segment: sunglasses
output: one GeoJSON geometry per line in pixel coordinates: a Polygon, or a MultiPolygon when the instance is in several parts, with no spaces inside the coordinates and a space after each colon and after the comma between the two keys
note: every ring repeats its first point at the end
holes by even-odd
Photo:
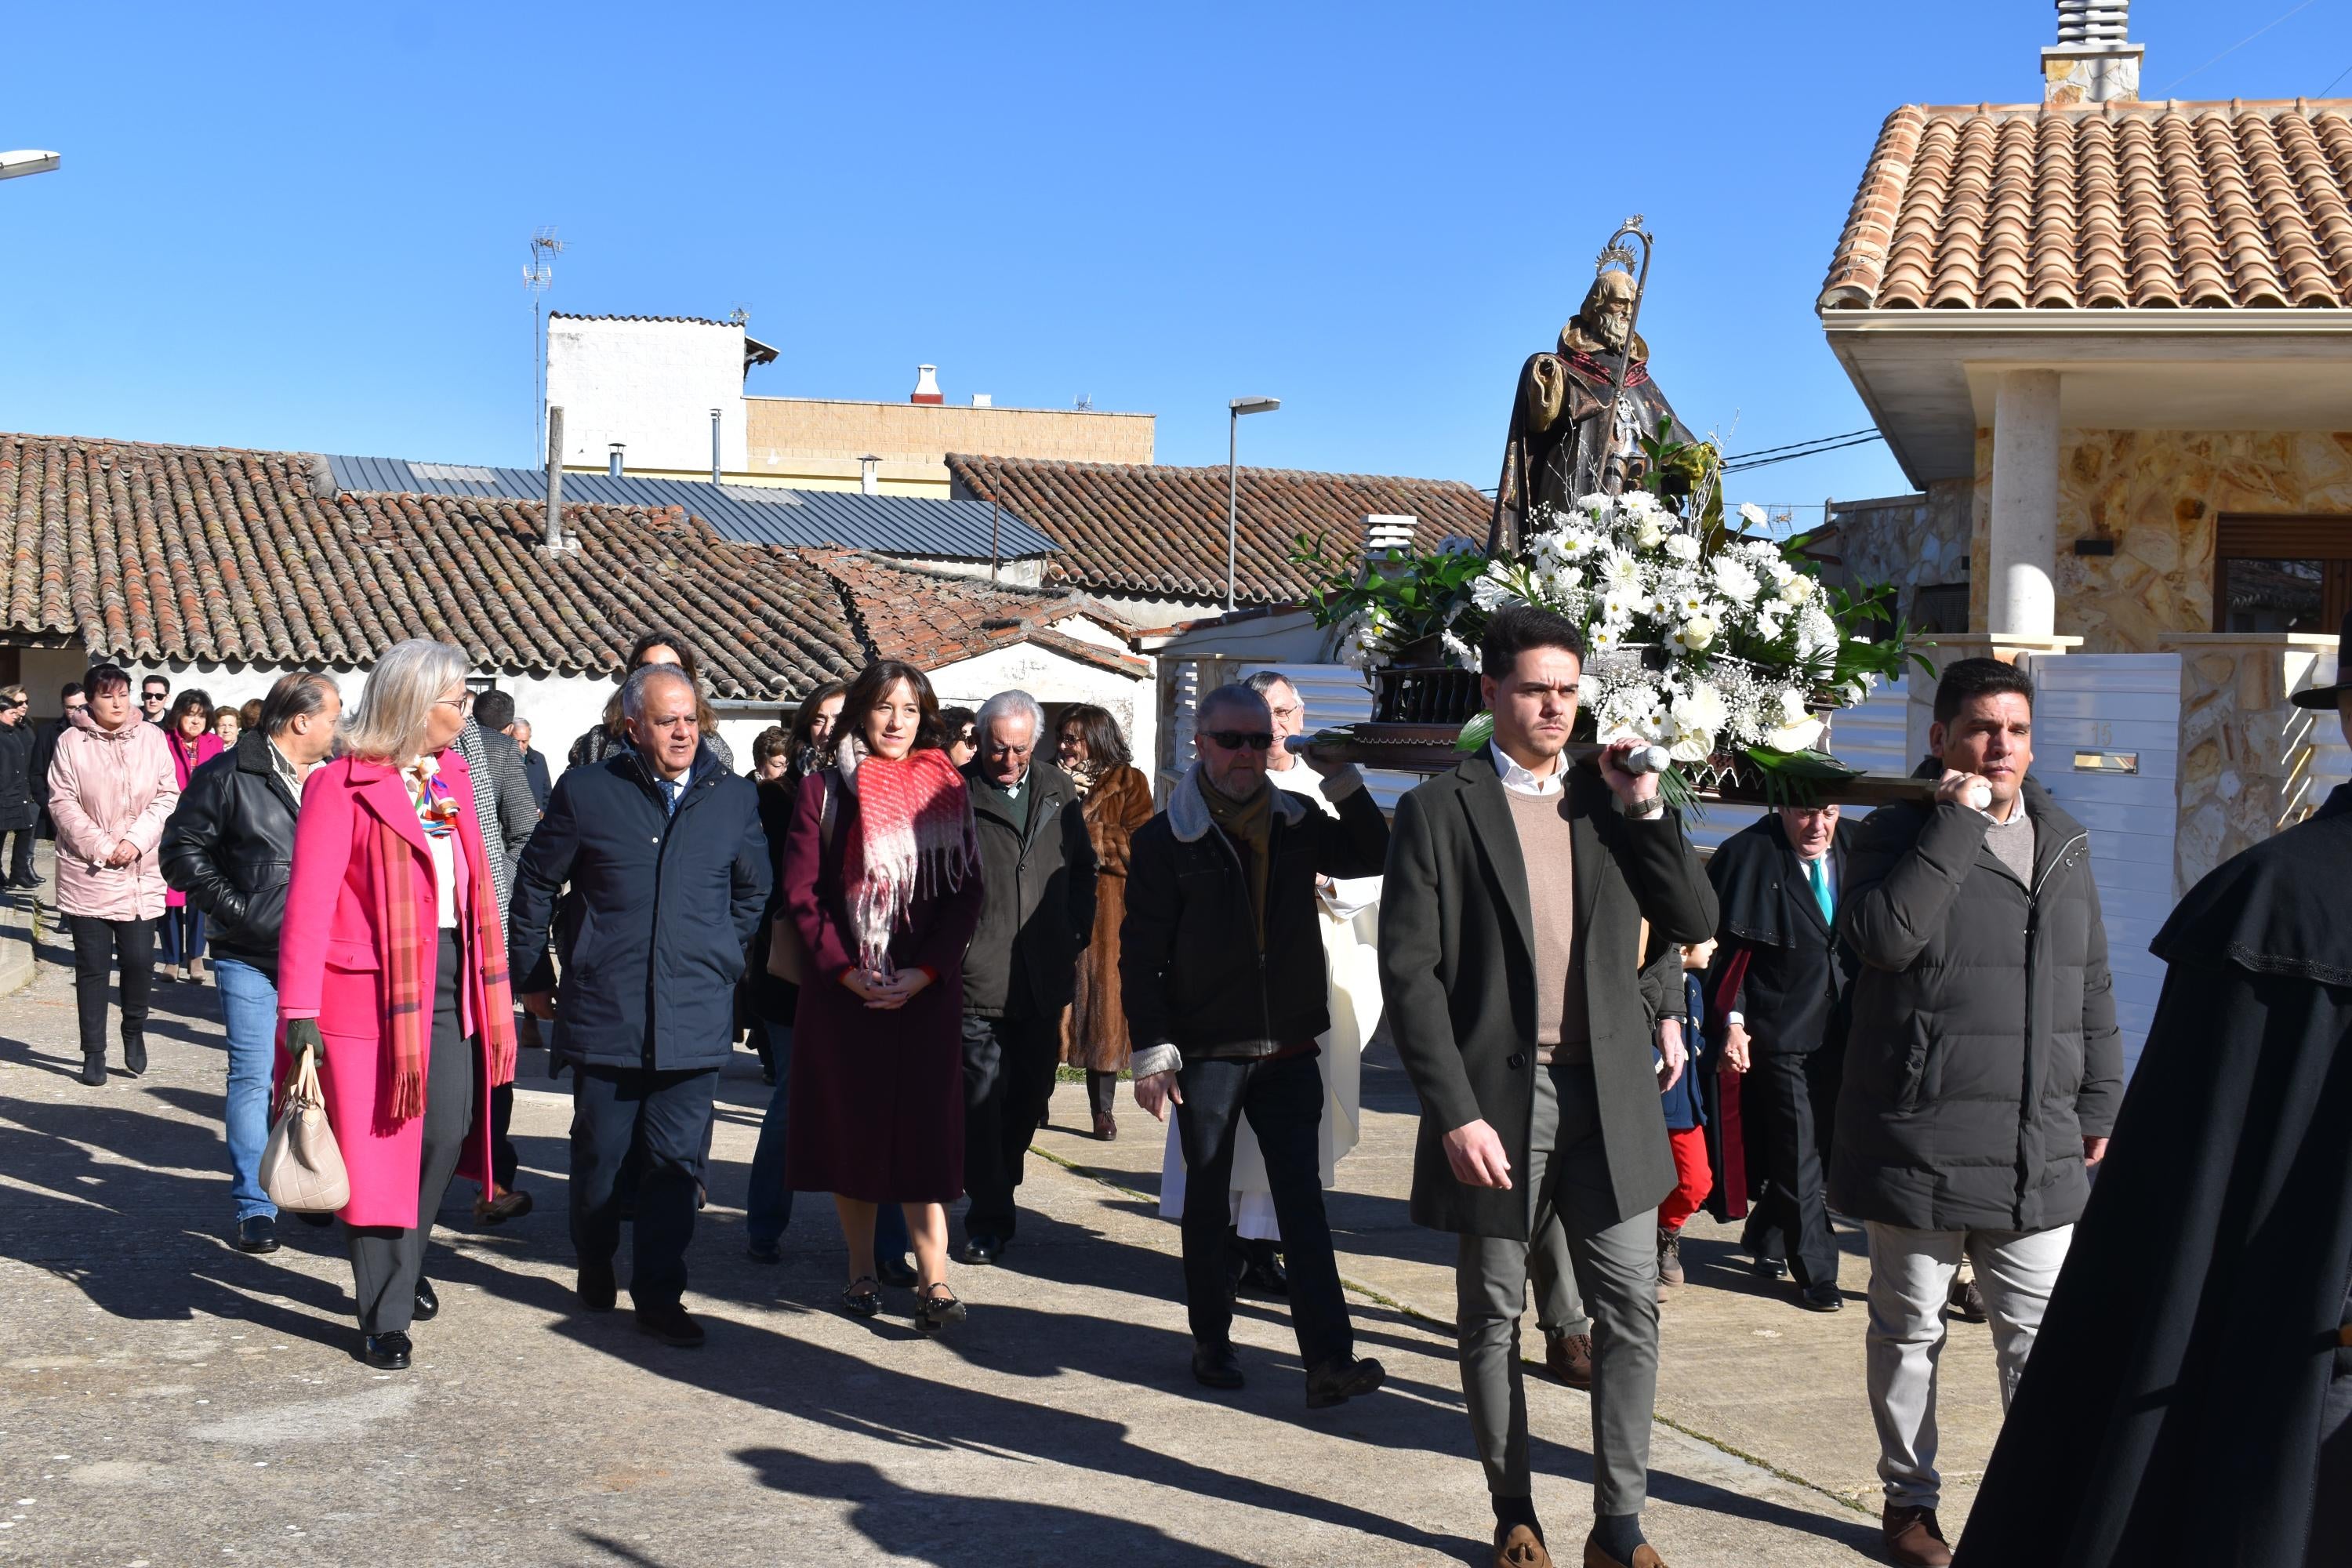
{"type": "Polygon", "coordinates": [[[1263,752],[1270,749],[1276,737],[1269,731],[1244,731],[1223,730],[1203,732],[1205,737],[1223,750],[1231,751],[1247,750],[1263,752]]]}

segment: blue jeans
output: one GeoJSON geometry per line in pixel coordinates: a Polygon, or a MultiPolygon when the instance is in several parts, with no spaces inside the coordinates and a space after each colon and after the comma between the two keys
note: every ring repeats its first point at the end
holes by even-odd
{"type": "Polygon", "coordinates": [[[214,978],[226,1027],[228,1059],[225,1126],[233,1179],[232,1194],[237,1221],[257,1216],[274,1216],[278,1210],[264,1194],[257,1173],[268,1133],[268,1111],[274,1065],[278,1000],[271,977],[245,961],[221,956],[214,963],[214,978]]]}
{"type": "MultiPolygon", "coordinates": [[[[788,1111],[793,1037],[792,1026],[770,1022],[769,1036],[776,1081],[762,1123],[750,1173],[746,1204],[746,1241],[754,1246],[775,1246],[790,1225],[795,1195],[785,1184],[788,1111]]],[[[903,1213],[898,1205],[886,1203],[877,1206],[875,1255],[879,1258],[903,1258],[911,1248],[903,1213]]]]}

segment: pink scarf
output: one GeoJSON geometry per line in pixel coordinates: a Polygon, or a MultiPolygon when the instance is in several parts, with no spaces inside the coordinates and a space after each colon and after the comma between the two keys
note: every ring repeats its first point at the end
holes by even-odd
{"type": "Polygon", "coordinates": [[[840,753],[842,779],[859,803],[859,831],[848,847],[844,870],[848,911],[857,942],[860,967],[886,975],[891,973],[887,949],[893,933],[904,926],[915,897],[958,886],[979,867],[976,832],[965,781],[942,750],[918,750],[895,762],[869,752],[853,738],[845,742],[840,753]]]}

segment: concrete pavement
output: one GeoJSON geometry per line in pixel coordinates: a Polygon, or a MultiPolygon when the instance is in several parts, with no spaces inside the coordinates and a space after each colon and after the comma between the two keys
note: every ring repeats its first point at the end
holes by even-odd
{"type": "MultiPolygon", "coordinates": [[[[1158,1131],[1128,1102],[1115,1143],[1049,1130],[1023,1194],[1024,1232],[999,1268],[955,1270],[971,1321],[935,1341],[914,1332],[904,1292],[871,1324],[835,1310],[844,1258],[828,1202],[803,1198],[776,1268],[743,1258],[740,1203],[766,1092],[748,1055],[730,1069],[688,1302],[711,1330],[704,1350],[670,1351],[634,1332],[627,1316],[577,1313],[562,1214],[567,1102],[529,1058],[515,1126],[538,1212],[498,1231],[471,1228],[469,1184],[455,1187],[428,1268],[445,1302],[407,1374],[376,1374],[356,1359],[348,1268],[332,1233],[288,1223],[283,1251],[249,1258],[224,1245],[229,1215],[217,1122],[224,1063],[210,988],[160,982],[149,1075],[80,1087],[67,954],[50,946],[35,985],[0,1004],[0,1561],[155,1568],[185,1563],[705,1564],[894,1562],[925,1563],[1483,1563],[1489,1519],[1454,1377],[1444,1243],[1404,1219],[1411,1100],[1391,1060],[1367,1064],[1368,1133],[1332,1201],[1363,1350],[1388,1363],[1389,1389],[1331,1412],[1306,1412],[1296,1349],[1281,1310],[1245,1302],[1236,1329],[1250,1387],[1217,1396],[1190,1382],[1174,1227],[1156,1217],[1158,1131]]],[[[1649,1532],[1674,1565],[1857,1563],[1875,1540],[1874,1447],[1861,1390],[1862,1310],[1821,1319],[1750,1288],[1718,1237],[1689,1245],[1695,1281],[1670,1303],[1649,1532]]],[[[1531,1378],[1539,1503],[1563,1561],[1574,1562],[1590,1509],[1585,1397],[1531,1378]]],[[[1981,1468],[1995,1405],[1984,1331],[1956,1325],[1943,1382],[1947,1454],[1957,1475],[1981,1468]]],[[[1079,1120],[1082,1091],[1062,1089],[1059,1121],[1079,1120]]]]}

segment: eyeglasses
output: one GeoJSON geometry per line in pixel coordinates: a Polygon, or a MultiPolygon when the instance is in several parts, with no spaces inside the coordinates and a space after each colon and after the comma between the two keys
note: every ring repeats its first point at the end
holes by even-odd
{"type": "Polygon", "coordinates": [[[1213,731],[1203,731],[1204,737],[1224,751],[1248,750],[1262,752],[1270,749],[1276,737],[1269,731],[1244,731],[1222,730],[1213,731]]]}
{"type": "Polygon", "coordinates": [[[461,713],[468,711],[473,704],[474,695],[470,690],[456,698],[441,698],[436,700],[434,705],[447,705],[457,709],[461,713]]]}

